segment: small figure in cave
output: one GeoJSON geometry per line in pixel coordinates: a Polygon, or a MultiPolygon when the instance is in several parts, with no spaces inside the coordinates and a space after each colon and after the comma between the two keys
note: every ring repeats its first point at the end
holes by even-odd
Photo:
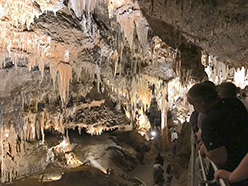
{"type": "Polygon", "coordinates": [[[176,130],[174,130],[171,135],[171,142],[174,143],[176,142],[178,138],[178,134],[177,134],[176,130]]]}
{"type": "Polygon", "coordinates": [[[153,168],[153,174],[154,184],[157,184],[159,186],[163,186],[164,180],[163,174],[164,172],[163,168],[159,162],[157,161],[155,161],[153,168]]]}
{"type": "Polygon", "coordinates": [[[110,169],[108,169],[110,168],[106,169],[106,174],[109,175],[110,175],[110,169]]]}
{"type": "Polygon", "coordinates": [[[170,186],[171,184],[171,183],[173,176],[173,171],[170,164],[168,164],[166,168],[165,177],[165,182],[166,186],[170,186]]]}
{"type": "Polygon", "coordinates": [[[107,168],[109,169],[106,170],[106,174],[110,176],[113,175],[114,175],[114,169],[107,168]]]}
{"type": "Polygon", "coordinates": [[[161,110],[156,109],[156,112],[154,113],[156,113],[154,122],[155,124],[155,129],[158,131],[160,131],[161,127],[161,110]]]}
{"type": "Polygon", "coordinates": [[[171,143],[173,144],[172,149],[172,154],[176,155],[176,146],[177,142],[176,144],[178,138],[178,134],[177,134],[176,130],[174,130],[171,135],[171,143]]]}
{"type": "Polygon", "coordinates": [[[177,130],[173,127],[170,127],[169,130],[170,136],[173,132],[173,131],[177,130]]]}
{"type": "Polygon", "coordinates": [[[155,97],[154,96],[151,100],[150,107],[149,107],[147,115],[149,119],[151,126],[152,129],[154,129],[155,125],[156,113],[157,115],[156,111],[157,113],[157,102],[155,97]]]}
{"type": "Polygon", "coordinates": [[[159,152],[155,159],[155,161],[156,161],[163,166],[164,160],[164,159],[159,152]]]}
{"type": "Polygon", "coordinates": [[[152,129],[154,129],[155,123],[156,110],[155,107],[150,107],[148,114],[149,114],[149,119],[151,126],[152,129]]]}

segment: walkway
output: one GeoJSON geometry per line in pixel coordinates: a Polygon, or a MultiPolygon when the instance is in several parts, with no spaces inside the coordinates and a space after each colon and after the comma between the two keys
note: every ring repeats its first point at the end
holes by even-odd
{"type": "MultiPolygon", "coordinates": [[[[144,164],[141,164],[136,167],[130,174],[131,176],[136,177],[141,180],[147,185],[145,186],[152,186],[154,185],[153,180],[153,168],[154,162],[158,152],[156,149],[151,149],[150,152],[145,155],[144,164]]],[[[164,157],[168,156],[169,152],[170,153],[172,152],[169,150],[167,151],[162,153],[163,158],[164,157]]],[[[171,185],[172,186],[174,186],[177,182],[177,181],[173,176],[173,179],[171,185]]],[[[165,171],[167,164],[166,160],[165,160],[163,168],[165,171]]]]}

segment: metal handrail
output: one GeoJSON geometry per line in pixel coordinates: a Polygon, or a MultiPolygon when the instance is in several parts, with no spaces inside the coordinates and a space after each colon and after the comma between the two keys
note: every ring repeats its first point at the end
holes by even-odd
{"type": "Polygon", "coordinates": [[[191,186],[195,185],[194,184],[194,180],[195,182],[194,178],[195,166],[194,167],[195,163],[195,160],[196,156],[195,158],[196,152],[196,148],[194,142],[194,135],[192,129],[191,132],[191,159],[190,163],[191,163],[190,167],[191,169],[190,176],[190,180],[191,186]]]}
{"type": "Polygon", "coordinates": [[[137,177],[133,177],[142,183],[142,186],[147,186],[145,182],[144,182],[140,179],[137,177]]]}
{"type": "MultiPolygon", "coordinates": [[[[202,175],[204,181],[207,181],[205,170],[203,163],[203,160],[201,154],[200,156],[200,152],[198,149],[198,155],[200,162],[201,169],[202,175]]],[[[205,183],[206,186],[208,186],[208,183],[205,183]]]]}
{"type": "MultiPolygon", "coordinates": [[[[203,184],[204,182],[206,186],[208,186],[208,183],[210,183],[214,181],[215,180],[207,180],[204,166],[203,161],[203,159],[201,155],[200,156],[200,152],[198,149],[198,154],[200,162],[202,172],[203,180],[203,184]]],[[[215,163],[208,158],[207,158],[210,162],[210,163],[214,170],[214,172],[218,170],[218,169],[215,163]]],[[[220,186],[227,186],[227,185],[222,178],[219,178],[218,182],[220,186]]]]}
{"type": "MultiPolygon", "coordinates": [[[[223,179],[221,178],[220,177],[218,181],[220,185],[221,186],[227,186],[223,179]]],[[[210,162],[215,172],[218,170],[218,169],[214,162],[209,159],[210,162]]]]}

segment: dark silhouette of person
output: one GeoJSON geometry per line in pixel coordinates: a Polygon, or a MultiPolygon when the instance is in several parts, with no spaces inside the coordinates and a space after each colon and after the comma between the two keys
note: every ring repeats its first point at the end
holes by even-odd
{"type": "Polygon", "coordinates": [[[173,176],[173,171],[170,164],[168,164],[166,168],[165,175],[165,182],[166,186],[170,186],[171,184],[171,183],[173,176]]]}
{"type": "Polygon", "coordinates": [[[159,163],[159,164],[163,166],[164,160],[164,159],[161,155],[159,152],[155,159],[155,161],[159,163]]]}
{"type": "Polygon", "coordinates": [[[163,175],[164,171],[162,166],[160,166],[162,165],[157,162],[159,161],[155,161],[153,168],[153,174],[154,184],[156,184],[160,186],[163,186],[164,182],[164,178],[163,175]]]}

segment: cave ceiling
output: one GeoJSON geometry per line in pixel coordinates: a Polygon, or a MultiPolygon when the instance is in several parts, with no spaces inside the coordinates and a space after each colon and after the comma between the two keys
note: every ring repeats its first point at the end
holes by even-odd
{"type": "Polygon", "coordinates": [[[241,66],[247,64],[247,38],[248,30],[247,32],[248,17],[247,13],[248,5],[247,1],[233,0],[227,0],[229,1],[222,0],[218,1],[216,0],[206,1],[202,0],[198,1],[194,0],[155,0],[149,1],[143,0],[139,0],[140,7],[150,25],[153,29],[155,33],[165,41],[170,42],[170,38],[176,41],[174,44],[177,48],[184,39],[191,42],[210,54],[217,56],[222,61],[224,61],[232,66],[241,66]],[[170,31],[167,28],[171,29],[170,35],[165,34],[163,33],[170,31]]]}

